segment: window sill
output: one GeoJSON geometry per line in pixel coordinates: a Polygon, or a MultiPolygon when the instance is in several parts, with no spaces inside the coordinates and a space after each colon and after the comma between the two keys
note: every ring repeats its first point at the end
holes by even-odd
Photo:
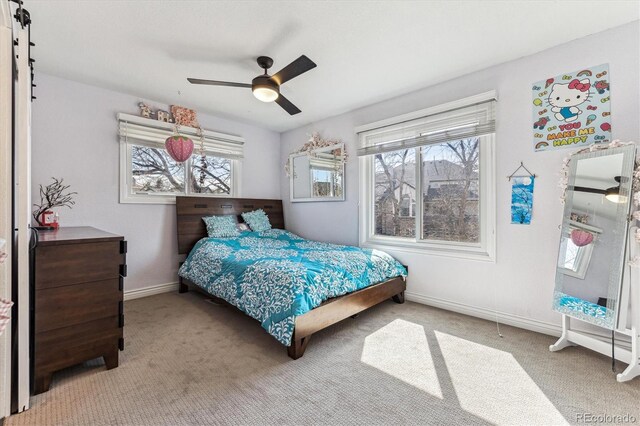
{"type": "Polygon", "coordinates": [[[478,247],[462,246],[416,242],[411,240],[403,241],[399,239],[388,239],[372,238],[360,243],[361,247],[366,248],[392,251],[423,255],[451,257],[457,258],[495,263],[495,253],[488,252],[486,249],[478,247]]]}

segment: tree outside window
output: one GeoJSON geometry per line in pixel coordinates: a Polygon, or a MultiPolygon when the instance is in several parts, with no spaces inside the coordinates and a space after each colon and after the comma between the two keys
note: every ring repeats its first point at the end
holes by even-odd
{"type": "Polygon", "coordinates": [[[479,137],[461,140],[380,154],[374,156],[375,192],[375,233],[380,235],[415,238],[416,225],[415,202],[422,204],[422,239],[461,242],[480,242],[479,173],[480,142],[479,137]],[[419,148],[422,160],[419,170],[422,181],[422,193],[418,198],[416,192],[416,153],[419,148]]]}
{"type": "Polygon", "coordinates": [[[189,193],[210,194],[232,194],[232,163],[230,159],[205,154],[204,160],[200,155],[193,155],[189,162],[178,163],[169,156],[165,149],[139,145],[131,145],[131,189],[132,193],[165,194],[185,194],[185,179],[188,177],[189,187],[189,193]],[[188,169],[188,176],[185,172],[188,169]]]}

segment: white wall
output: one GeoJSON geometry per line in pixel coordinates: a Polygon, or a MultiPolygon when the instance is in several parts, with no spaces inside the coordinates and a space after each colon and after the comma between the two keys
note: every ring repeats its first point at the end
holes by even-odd
{"type": "Polygon", "coordinates": [[[560,317],[551,310],[553,285],[562,211],[558,184],[561,161],[570,151],[533,153],[531,130],[531,84],[547,77],[604,63],[610,63],[613,138],[639,141],[640,92],[639,81],[640,70],[639,57],[640,24],[635,22],[556,47],[534,55],[496,66],[412,93],[321,121],[284,133],[281,138],[280,175],[287,227],[294,232],[313,239],[356,245],[358,241],[358,166],[354,128],[360,125],[459,99],[494,89],[498,91],[497,130],[497,261],[492,263],[432,255],[418,255],[388,250],[411,269],[407,289],[416,299],[428,302],[446,301],[481,309],[494,309],[509,315],[558,325],[560,317]],[[319,131],[325,138],[341,138],[346,144],[350,156],[346,172],[346,201],[326,203],[289,203],[288,181],[282,167],[289,153],[303,144],[313,131],[319,131]],[[530,226],[510,225],[510,185],[506,178],[521,162],[539,176],[536,180],[533,221],[530,226]]]}
{"type": "MultiPolygon", "coordinates": [[[[58,209],[62,226],[93,226],[103,230],[124,235],[128,242],[128,276],[125,282],[125,290],[132,290],[176,281],[178,264],[175,205],[119,204],[119,139],[117,132],[116,113],[121,112],[137,114],[140,98],[37,73],[37,99],[33,104],[33,126],[32,181],[34,202],[38,201],[38,184],[49,184],[51,177],[63,178],[73,191],[78,191],[73,209],[58,209]]],[[[204,128],[242,136],[246,140],[242,174],[241,197],[280,198],[279,163],[279,134],[250,125],[206,115],[198,115],[199,121],[204,128]]],[[[151,106],[167,110],[167,106],[148,102],[151,106]]],[[[177,95],[175,104],[181,104],[177,95]]]]}

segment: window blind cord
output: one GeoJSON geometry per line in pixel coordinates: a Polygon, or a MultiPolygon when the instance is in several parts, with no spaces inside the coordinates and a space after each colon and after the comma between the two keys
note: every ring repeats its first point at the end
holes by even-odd
{"type": "Polygon", "coordinates": [[[495,313],[496,321],[497,333],[500,338],[503,338],[503,336],[500,331],[500,325],[498,320],[498,316],[496,311],[494,311],[495,313]]]}
{"type": "Polygon", "coordinates": [[[494,312],[496,325],[497,333],[500,338],[501,338],[505,337],[501,334],[499,320],[497,308],[497,290],[496,288],[497,284],[495,280],[494,279],[493,292],[493,296],[494,312]]]}

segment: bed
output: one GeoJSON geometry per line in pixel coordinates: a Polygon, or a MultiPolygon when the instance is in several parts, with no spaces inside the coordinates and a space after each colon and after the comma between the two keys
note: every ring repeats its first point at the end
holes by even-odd
{"type": "Polygon", "coordinates": [[[213,298],[231,305],[260,322],[267,332],[288,348],[288,355],[295,360],[302,357],[312,334],[388,299],[404,303],[406,268],[383,252],[307,240],[284,230],[284,218],[281,200],[196,197],[176,197],[178,248],[180,254],[189,254],[179,269],[179,291],[183,293],[193,289],[203,292],[213,298]],[[245,231],[235,238],[208,238],[202,217],[213,215],[234,215],[242,223],[241,213],[263,208],[274,229],[260,232],[245,231]]]}

